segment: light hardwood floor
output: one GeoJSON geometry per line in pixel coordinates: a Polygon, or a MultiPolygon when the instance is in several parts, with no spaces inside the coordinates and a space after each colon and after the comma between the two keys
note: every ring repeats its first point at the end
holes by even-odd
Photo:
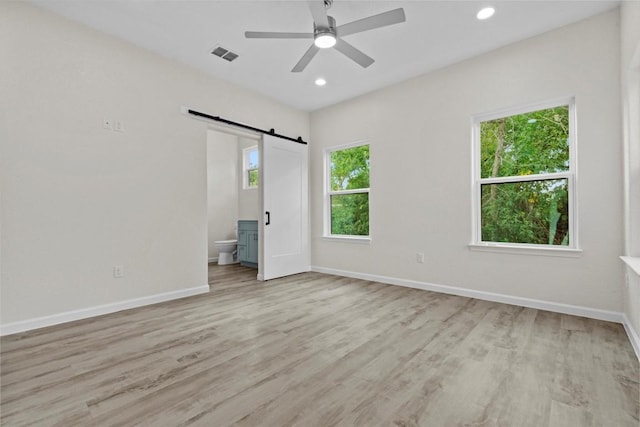
{"type": "Polygon", "coordinates": [[[255,281],[256,270],[235,266],[211,266],[210,275],[211,293],[6,337],[1,339],[1,425],[6,426],[40,425],[47,426],[228,426],[475,426],[623,426],[638,427],[640,410],[639,365],[621,325],[490,302],[314,273],[307,273],[264,283],[255,281]]]}

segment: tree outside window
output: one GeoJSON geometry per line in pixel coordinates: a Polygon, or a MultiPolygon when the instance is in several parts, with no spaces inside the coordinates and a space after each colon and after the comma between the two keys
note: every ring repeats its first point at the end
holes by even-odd
{"type": "Polygon", "coordinates": [[[574,246],[572,215],[573,204],[572,191],[574,176],[571,156],[573,140],[572,129],[572,102],[566,104],[523,113],[476,121],[475,142],[479,162],[475,188],[479,214],[479,242],[486,242],[537,245],[574,246]]]}
{"type": "Polygon", "coordinates": [[[243,188],[247,189],[256,188],[258,187],[259,179],[259,155],[258,146],[253,146],[255,147],[250,147],[243,150],[244,177],[243,178],[243,188]]]}
{"type": "Polygon", "coordinates": [[[369,236],[369,177],[370,165],[369,144],[327,150],[326,159],[328,173],[327,196],[326,202],[328,210],[328,234],[335,236],[355,236],[364,237],[369,236]]]}

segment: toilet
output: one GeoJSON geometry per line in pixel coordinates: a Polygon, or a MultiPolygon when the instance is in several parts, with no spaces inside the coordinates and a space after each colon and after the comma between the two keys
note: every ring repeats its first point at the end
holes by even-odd
{"type": "Polygon", "coordinates": [[[218,263],[220,265],[225,265],[232,264],[237,262],[237,239],[232,240],[214,241],[215,246],[219,252],[218,263]]]}

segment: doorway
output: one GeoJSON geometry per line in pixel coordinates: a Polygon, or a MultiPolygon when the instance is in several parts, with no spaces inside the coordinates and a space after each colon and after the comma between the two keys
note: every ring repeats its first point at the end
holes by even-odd
{"type": "Polygon", "coordinates": [[[255,135],[229,128],[210,127],[207,131],[207,180],[208,262],[218,261],[215,241],[237,239],[238,221],[253,220],[257,222],[258,232],[258,280],[267,280],[310,270],[308,188],[308,148],[306,144],[300,144],[271,135],[255,135]],[[255,186],[255,156],[252,152],[257,149],[259,161],[257,182],[255,186]]]}
{"type": "MultiPolygon", "coordinates": [[[[239,220],[258,220],[260,213],[258,187],[255,182],[249,183],[244,175],[246,168],[246,151],[254,146],[257,150],[258,143],[257,139],[209,128],[206,138],[207,204],[207,229],[208,263],[214,263],[220,260],[219,247],[214,243],[231,240],[237,240],[237,226],[239,220]]],[[[258,165],[253,164],[256,174],[258,165]]],[[[257,156],[257,151],[252,158],[257,156]]],[[[235,253],[234,259],[238,257],[235,253]]]]}

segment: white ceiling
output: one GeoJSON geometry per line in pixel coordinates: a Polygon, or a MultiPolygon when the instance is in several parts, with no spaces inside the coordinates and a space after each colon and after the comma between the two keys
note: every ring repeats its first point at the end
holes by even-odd
{"type": "Polygon", "coordinates": [[[244,31],[312,32],[312,19],[307,3],[301,0],[278,1],[264,0],[206,1],[184,0],[31,0],[40,6],[163,55],[190,65],[218,77],[259,92],[297,109],[312,111],[494,49],[583,19],[615,7],[620,3],[612,0],[596,1],[485,1],[358,1],[336,0],[328,13],[336,19],[338,25],[400,7],[404,8],[407,20],[403,23],[345,37],[346,40],[377,61],[366,70],[333,49],[321,50],[302,73],[289,72],[311,44],[311,40],[249,40],[244,38],[244,31]],[[227,62],[209,53],[215,45],[220,45],[241,55],[233,62],[227,62]],[[496,8],[495,16],[486,21],[478,21],[474,16],[480,8],[489,4],[496,8]],[[327,80],[327,86],[317,87],[313,81],[320,76],[327,80]]]}

